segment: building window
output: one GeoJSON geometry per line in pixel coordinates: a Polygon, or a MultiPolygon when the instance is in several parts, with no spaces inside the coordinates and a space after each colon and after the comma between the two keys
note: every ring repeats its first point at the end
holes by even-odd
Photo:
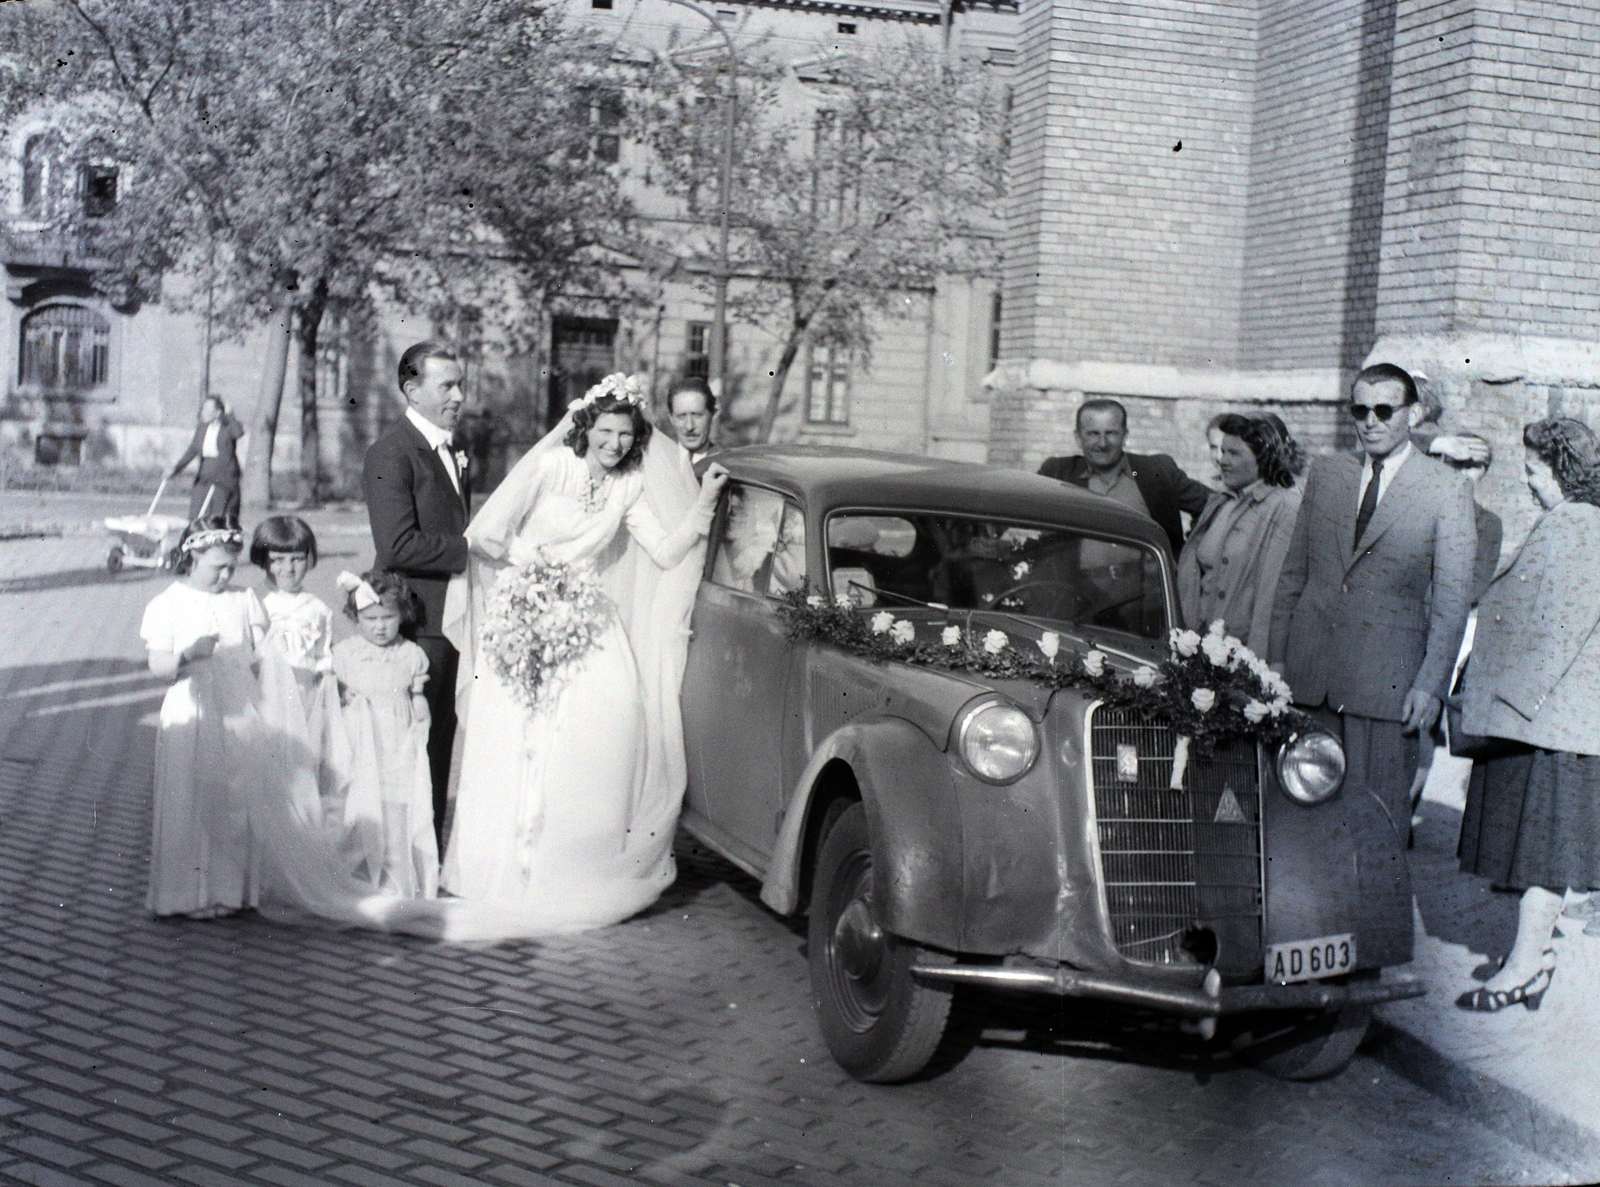
{"type": "Polygon", "coordinates": [[[839,34],[852,35],[856,34],[857,30],[856,24],[851,22],[837,22],[837,31],[839,34]]]}
{"type": "Polygon", "coordinates": [[[993,370],[999,363],[1001,355],[1002,296],[1001,291],[997,286],[992,298],[989,343],[989,370],[993,370]]]}
{"type": "Polygon", "coordinates": [[[592,9],[601,10],[610,10],[614,7],[612,0],[591,0],[591,5],[592,9]]]}
{"type": "Polygon", "coordinates": [[[43,217],[47,212],[49,187],[54,145],[51,138],[43,134],[28,137],[23,148],[22,165],[21,205],[23,214],[35,217],[43,217]]]}
{"type": "Polygon", "coordinates": [[[849,423],[849,402],[851,367],[851,356],[847,349],[821,344],[813,344],[807,347],[805,378],[806,421],[815,424],[844,425],[849,423]]]}
{"type": "Polygon", "coordinates": [[[118,169],[114,166],[86,164],[79,167],[79,181],[84,216],[88,218],[103,218],[114,212],[117,201],[118,169]]]}
{"type": "Polygon", "coordinates": [[[625,105],[622,91],[610,88],[581,87],[573,100],[573,115],[575,126],[588,131],[588,135],[572,145],[571,156],[580,160],[590,156],[604,163],[616,163],[620,156],[620,130],[625,114],[625,105]]]}
{"type": "Polygon", "coordinates": [[[74,305],[49,305],[30,313],[22,322],[19,379],[22,384],[53,390],[82,390],[106,383],[109,370],[109,323],[93,310],[74,305]]]}
{"type": "Polygon", "coordinates": [[[687,323],[683,371],[684,377],[708,378],[710,373],[711,322],[692,321],[687,323]]]}

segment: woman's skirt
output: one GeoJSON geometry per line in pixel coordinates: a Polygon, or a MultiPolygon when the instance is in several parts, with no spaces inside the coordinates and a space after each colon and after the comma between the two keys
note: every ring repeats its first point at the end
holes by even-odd
{"type": "Polygon", "coordinates": [[[1520,889],[1536,886],[1555,891],[1600,889],[1600,758],[1528,747],[1507,756],[1476,762],[1470,779],[1458,851],[1462,871],[1486,877],[1499,886],[1520,889]]]}

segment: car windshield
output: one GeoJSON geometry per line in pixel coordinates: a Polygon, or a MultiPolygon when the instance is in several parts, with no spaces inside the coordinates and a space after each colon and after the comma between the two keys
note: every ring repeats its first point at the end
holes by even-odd
{"type": "Polygon", "coordinates": [[[964,610],[995,610],[1084,627],[1100,627],[1152,639],[1165,638],[1168,623],[1160,554],[1153,546],[1101,538],[1077,531],[980,517],[937,513],[878,513],[836,512],[827,522],[827,551],[833,596],[849,596],[860,605],[909,606],[920,603],[964,610]]]}

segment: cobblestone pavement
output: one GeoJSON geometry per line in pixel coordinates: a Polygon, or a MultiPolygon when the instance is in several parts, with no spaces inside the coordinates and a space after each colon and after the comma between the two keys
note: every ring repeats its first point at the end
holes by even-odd
{"type": "MultiPolygon", "coordinates": [[[[145,672],[136,635],[139,612],[166,578],[102,572],[103,542],[86,537],[0,543],[0,1121],[0,1181],[26,1184],[387,1185],[860,1184],[1456,1184],[1566,1181],[1559,1171],[1362,1057],[1336,1081],[1283,1085],[1247,1069],[1202,1064],[1173,1035],[1080,1007],[969,998],[948,1059],[925,1081],[898,1087],[865,1087],[846,1078],[827,1057],[809,1012],[800,933],[759,906],[750,881],[685,843],[681,881],[648,915],[602,933],[498,947],[441,946],[417,940],[279,927],[252,916],[207,923],[152,922],[143,911],[154,713],[163,688],[145,672]]],[[[317,581],[361,562],[359,537],[346,526],[317,581]]]]}

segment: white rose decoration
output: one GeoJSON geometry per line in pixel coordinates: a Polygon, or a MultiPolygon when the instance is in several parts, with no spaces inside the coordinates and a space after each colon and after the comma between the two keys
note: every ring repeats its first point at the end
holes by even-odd
{"type": "Polygon", "coordinates": [[[961,641],[961,631],[958,626],[950,625],[942,629],[941,636],[941,641],[943,645],[951,647],[958,646],[961,641]]]}
{"type": "Polygon", "coordinates": [[[915,641],[915,627],[909,620],[899,620],[894,623],[890,633],[894,642],[901,644],[909,644],[915,641]]]}
{"type": "Polygon", "coordinates": [[[1060,636],[1055,632],[1046,631],[1042,634],[1038,644],[1040,652],[1053,664],[1060,648],[1060,636]]]}
{"type": "Polygon", "coordinates": [[[998,655],[1009,643],[1008,637],[1004,632],[997,630],[989,630],[984,638],[983,647],[984,651],[991,655],[998,655]]]}
{"type": "Polygon", "coordinates": [[[1100,677],[1104,672],[1104,665],[1106,657],[1104,653],[1096,649],[1090,651],[1084,656],[1083,665],[1086,672],[1093,677],[1100,677]]]}
{"type": "Polygon", "coordinates": [[[806,602],[807,606],[814,609],[819,609],[823,607],[825,603],[821,595],[817,594],[812,594],[807,597],[806,602]]]}
{"type": "Polygon", "coordinates": [[[888,611],[880,611],[873,616],[870,623],[872,632],[876,634],[882,634],[888,632],[892,627],[894,620],[893,614],[888,611]]]}
{"type": "Polygon", "coordinates": [[[1212,665],[1222,667],[1226,666],[1229,656],[1229,649],[1226,639],[1220,635],[1210,634],[1201,641],[1200,646],[1206,658],[1212,665]]]}
{"type": "Polygon", "coordinates": [[[1259,724],[1269,713],[1269,707],[1258,700],[1252,699],[1242,707],[1241,712],[1251,724],[1259,724]]]}
{"type": "Polygon", "coordinates": [[[835,601],[837,606],[845,608],[852,608],[855,604],[848,593],[841,593],[836,595],[835,601]]]}
{"type": "Polygon", "coordinates": [[[1197,710],[1203,713],[1208,712],[1216,705],[1216,693],[1211,688],[1195,688],[1191,694],[1191,702],[1197,710]]]}
{"type": "Polygon", "coordinates": [[[1020,561],[1012,566],[1012,572],[1015,580],[1020,581],[1026,577],[1031,571],[1031,564],[1026,561],[1020,561]]]}
{"type": "Polygon", "coordinates": [[[1201,644],[1201,636],[1193,630],[1180,630],[1174,629],[1171,634],[1171,645],[1174,651],[1182,658],[1190,658],[1196,654],[1201,644]]]}
{"type": "Polygon", "coordinates": [[[1136,686],[1146,689],[1153,688],[1157,682],[1158,674],[1155,668],[1144,664],[1135,671],[1132,678],[1136,686]]]}

